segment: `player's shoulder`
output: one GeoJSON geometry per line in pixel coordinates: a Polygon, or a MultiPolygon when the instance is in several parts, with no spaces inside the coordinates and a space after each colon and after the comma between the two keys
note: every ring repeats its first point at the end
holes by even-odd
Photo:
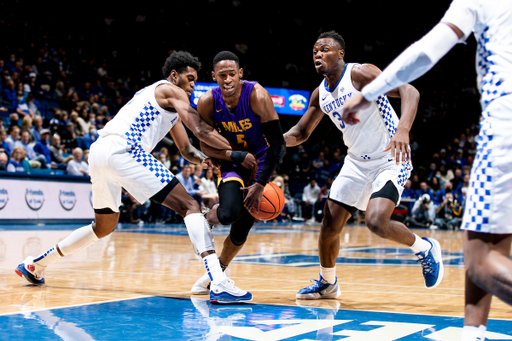
{"type": "Polygon", "coordinates": [[[351,70],[352,76],[357,75],[365,75],[370,74],[376,71],[381,71],[378,67],[373,64],[369,63],[357,64],[359,63],[354,63],[351,70]]]}
{"type": "Polygon", "coordinates": [[[165,96],[166,97],[172,97],[178,90],[185,91],[168,81],[160,81],[155,83],[154,83],[148,87],[155,87],[155,94],[160,94],[165,96]]]}
{"type": "Polygon", "coordinates": [[[252,90],[251,95],[250,95],[252,100],[262,100],[267,98],[270,97],[268,90],[267,90],[260,84],[256,82],[252,90]]]}
{"type": "Polygon", "coordinates": [[[353,64],[351,72],[352,85],[359,91],[366,85],[378,76],[382,71],[376,66],[373,64],[366,63],[362,64],[353,64]]]}
{"type": "Polygon", "coordinates": [[[197,110],[202,117],[204,117],[204,115],[212,114],[213,113],[214,101],[213,92],[212,94],[212,89],[210,89],[200,97],[197,104],[197,110]]]}

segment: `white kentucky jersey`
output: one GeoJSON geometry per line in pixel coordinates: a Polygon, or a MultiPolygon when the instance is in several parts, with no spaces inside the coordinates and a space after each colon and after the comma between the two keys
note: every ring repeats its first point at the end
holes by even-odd
{"type": "Polygon", "coordinates": [[[353,86],[351,74],[353,66],[358,64],[350,63],[346,65],[342,75],[334,89],[329,89],[326,79],[319,85],[320,106],[323,112],[329,116],[338,129],[342,131],[344,142],[348,149],[348,154],[360,160],[366,160],[384,157],[385,153],[383,151],[388,145],[395,133],[399,120],[385,95],[380,96],[372,102],[369,108],[357,112],[361,122],[354,125],[347,125],[341,118],[341,114],[345,101],[350,97],[361,92],[353,86]]]}
{"type": "Polygon", "coordinates": [[[110,135],[116,135],[125,138],[130,149],[142,149],[146,151],[151,152],[157,144],[170,130],[176,123],[179,117],[177,113],[166,110],[160,107],[157,102],[155,96],[155,91],[156,87],[162,84],[172,84],[166,80],[161,80],[138,91],[130,101],[117,113],[113,119],[106,124],[104,128],[98,131],[99,135],[103,137],[110,135]]]}
{"type": "Polygon", "coordinates": [[[473,30],[477,45],[476,60],[477,84],[481,94],[481,102],[483,110],[495,99],[512,93],[512,0],[454,0],[441,21],[451,23],[458,27],[464,34],[462,42],[466,40],[473,30]]]}

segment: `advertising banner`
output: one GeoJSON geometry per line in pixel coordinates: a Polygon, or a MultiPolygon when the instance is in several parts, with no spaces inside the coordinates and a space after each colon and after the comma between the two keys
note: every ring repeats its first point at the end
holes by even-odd
{"type": "Polygon", "coordinates": [[[2,178],[0,182],[0,219],[19,220],[35,219],[36,220],[55,220],[94,219],[94,212],[92,206],[92,197],[91,184],[87,182],[78,182],[50,181],[30,179],[16,179],[2,178]]]}
{"type": "MultiPolygon", "coordinates": [[[[309,100],[310,95],[309,91],[280,88],[274,88],[264,87],[271,95],[275,110],[279,114],[298,115],[302,115],[307,111],[309,100]]],[[[193,107],[196,107],[198,102],[199,98],[209,90],[217,86],[217,83],[212,83],[196,82],[195,87],[190,100],[193,107]]]]}

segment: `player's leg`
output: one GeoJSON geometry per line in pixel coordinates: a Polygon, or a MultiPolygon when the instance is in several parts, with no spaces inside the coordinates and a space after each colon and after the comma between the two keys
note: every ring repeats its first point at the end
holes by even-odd
{"type": "Polygon", "coordinates": [[[249,233],[255,222],[255,218],[240,204],[242,213],[240,217],[237,221],[233,222],[231,226],[230,233],[224,242],[222,251],[219,259],[221,263],[226,268],[242,248],[246,241],[249,233]]]}
{"type": "Polygon", "coordinates": [[[302,289],[297,293],[296,298],[302,299],[337,298],[340,294],[336,274],[336,259],[339,253],[340,241],[339,236],[347,221],[357,210],[366,187],[369,181],[364,171],[362,171],[355,160],[348,155],[343,166],[331,187],[328,200],[326,202],[324,210],[324,216],[321,223],[319,242],[320,277],[318,281],[314,280],[313,284],[307,287],[302,289]]]}
{"type": "Polygon", "coordinates": [[[214,205],[211,209],[205,216],[211,225],[230,225],[238,220],[245,209],[243,206],[243,191],[240,189],[244,187],[242,180],[238,181],[222,181],[218,188],[219,196],[219,204],[214,205]]]}
{"type": "Polygon", "coordinates": [[[338,256],[340,245],[340,241],[339,237],[342,230],[349,218],[354,214],[357,209],[331,199],[325,202],[324,215],[321,224],[319,239],[318,243],[320,264],[320,277],[318,281],[314,280],[313,284],[300,290],[295,297],[299,299],[318,299],[337,298],[340,294],[339,286],[337,282],[336,271],[336,259],[338,256]]]}
{"type": "Polygon", "coordinates": [[[466,270],[465,281],[465,293],[464,324],[461,341],[471,341],[484,340],[486,328],[492,297],[493,296],[473,283],[466,270]]]}
{"type": "Polygon", "coordinates": [[[74,231],[67,237],[38,256],[34,257],[29,256],[23,262],[19,264],[15,271],[17,274],[33,284],[39,285],[44,284],[43,274],[48,265],[61,258],[75,253],[89,246],[98,240],[108,235],[114,231],[119,219],[119,212],[114,212],[109,209],[105,209],[111,212],[106,214],[100,210],[95,210],[95,221],[74,231]]]}
{"type": "MultiPolygon", "coordinates": [[[[391,240],[404,245],[411,246],[413,245],[416,239],[416,235],[409,230],[404,224],[390,219],[393,211],[396,206],[396,202],[390,199],[383,197],[373,197],[369,202],[365,215],[365,223],[371,232],[383,238],[391,240]]],[[[396,191],[393,184],[389,182],[392,187],[396,191]]]]}
{"type": "Polygon", "coordinates": [[[510,259],[510,254],[512,239],[512,234],[497,234],[483,233],[471,231],[464,231],[464,254],[466,274],[465,299],[465,318],[464,325],[478,328],[481,326],[486,326],[491,302],[492,295],[496,296],[508,304],[512,305],[512,262],[510,259]]]}
{"type": "Polygon", "coordinates": [[[93,200],[93,204],[95,215],[95,221],[74,231],[68,236],[57,244],[51,247],[37,257],[29,257],[17,267],[16,273],[34,284],[44,284],[43,273],[48,265],[61,258],[75,253],[89,246],[98,240],[108,235],[114,231],[119,219],[119,207],[121,204],[121,188],[120,184],[112,180],[110,174],[108,160],[109,153],[108,144],[103,147],[97,148],[100,143],[91,145],[91,152],[89,161],[92,186],[93,200]]]}
{"type": "Polygon", "coordinates": [[[441,256],[441,249],[437,240],[430,238],[422,238],[411,232],[402,222],[391,220],[391,216],[399,200],[400,193],[395,184],[389,179],[383,187],[371,195],[367,208],[365,218],[365,222],[370,231],[383,238],[388,239],[409,247],[413,250],[422,265],[426,288],[433,288],[439,285],[442,280],[444,273],[444,269],[441,256]]]}
{"type": "MultiPolygon", "coordinates": [[[[206,215],[210,224],[212,223],[211,217],[218,219],[218,223],[224,225],[231,225],[230,234],[225,238],[222,251],[219,258],[222,269],[225,270],[229,264],[242,248],[253,225],[255,220],[243,206],[243,191],[240,189],[244,186],[238,181],[229,181],[221,183],[218,190],[220,202],[206,215]]],[[[191,290],[195,294],[206,294],[209,292],[210,278],[205,274],[195,282],[191,290]]]]}
{"type": "Polygon", "coordinates": [[[211,282],[210,300],[215,303],[222,303],[245,302],[252,300],[251,294],[234,286],[226,277],[215,252],[215,246],[212,232],[209,224],[201,212],[198,202],[190,196],[176,178],[172,178],[174,179],[160,192],[151,199],[155,201],[159,202],[180,214],[183,218],[190,238],[198,255],[202,257],[208,276],[211,282]]]}

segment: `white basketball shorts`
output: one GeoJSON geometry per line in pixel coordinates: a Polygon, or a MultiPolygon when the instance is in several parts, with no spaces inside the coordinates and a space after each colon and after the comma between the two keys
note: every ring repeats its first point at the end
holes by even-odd
{"type": "Polygon", "coordinates": [[[392,181],[398,191],[399,197],[401,196],[405,183],[409,177],[412,170],[412,164],[409,162],[397,165],[395,161],[390,158],[383,158],[364,160],[359,160],[349,154],[345,159],[344,164],[332,185],[330,191],[329,198],[333,200],[356,208],[365,212],[372,193],[376,192],[383,188],[388,181],[392,181]]]}
{"type": "Polygon", "coordinates": [[[93,209],[109,208],[118,213],[121,202],[121,194],[122,188],[126,189],[139,203],[143,203],[164,188],[175,176],[160,162],[148,152],[136,145],[129,148],[126,139],[115,135],[101,137],[91,145],[89,159],[89,167],[92,185],[93,201],[93,209]]]}
{"type": "Polygon", "coordinates": [[[512,94],[494,100],[487,107],[482,114],[480,125],[480,130],[477,142],[477,153],[471,171],[470,180],[461,228],[472,231],[497,234],[512,234],[512,224],[509,219],[512,211],[512,94]]]}

